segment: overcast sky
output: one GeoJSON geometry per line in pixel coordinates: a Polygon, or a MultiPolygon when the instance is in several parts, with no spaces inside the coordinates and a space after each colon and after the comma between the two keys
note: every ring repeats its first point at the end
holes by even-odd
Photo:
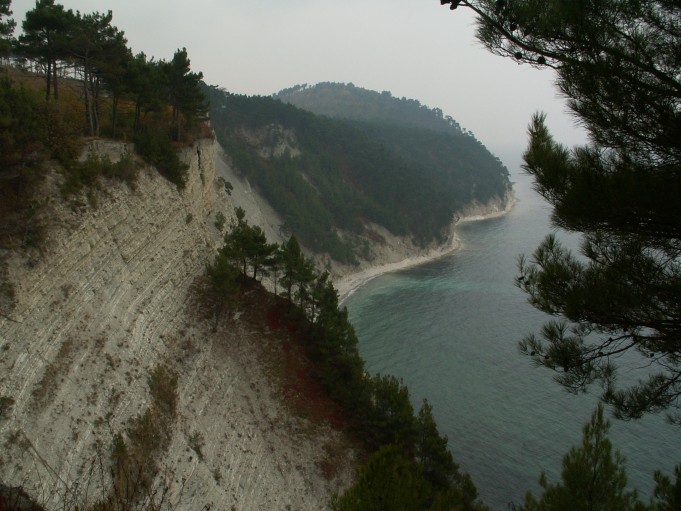
{"type": "MultiPolygon", "coordinates": [[[[558,97],[551,71],[540,71],[488,54],[474,38],[474,19],[467,9],[452,11],[435,0],[182,0],[56,0],[68,9],[86,12],[113,10],[113,25],[123,30],[134,53],[142,52],[160,59],[170,59],[177,48],[187,47],[193,71],[202,71],[207,82],[236,93],[268,95],[296,84],[313,84],[324,81],[351,82],[360,87],[379,91],[388,90],[395,96],[416,99],[427,106],[440,108],[469,130],[514,171],[526,144],[526,129],[532,114],[540,110],[548,113],[548,124],[556,139],[570,146],[584,141],[584,135],[567,112],[564,100],[558,97]]],[[[11,7],[19,27],[26,11],[34,7],[34,0],[13,0],[11,7]]]]}

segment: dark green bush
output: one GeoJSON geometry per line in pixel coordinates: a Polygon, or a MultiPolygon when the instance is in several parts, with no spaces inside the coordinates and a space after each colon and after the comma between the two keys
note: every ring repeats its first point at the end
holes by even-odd
{"type": "Polygon", "coordinates": [[[180,189],[185,188],[188,166],[180,161],[177,152],[170,139],[165,133],[157,131],[143,131],[136,136],[134,141],[137,153],[148,163],[156,167],[159,172],[169,181],[174,184],[180,189]]]}
{"type": "Polygon", "coordinates": [[[136,180],[139,167],[133,156],[127,153],[123,154],[119,161],[113,163],[107,154],[103,154],[89,153],[86,159],[81,162],[76,162],[72,161],[64,164],[67,177],[66,181],[62,187],[62,193],[67,196],[79,192],[85,187],[91,187],[95,186],[97,178],[100,176],[123,181],[133,188],[136,180]]]}

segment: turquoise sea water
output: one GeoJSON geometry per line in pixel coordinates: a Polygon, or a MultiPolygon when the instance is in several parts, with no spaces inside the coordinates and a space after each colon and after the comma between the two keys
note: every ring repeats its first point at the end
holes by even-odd
{"type": "MultiPolygon", "coordinates": [[[[447,435],[456,461],[472,476],[484,501],[495,511],[507,510],[510,502],[520,503],[526,490],[538,492],[537,480],[542,469],[552,482],[558,479],[562,456],[581,439],[581,428],[595,410],[597,388],[587,395],[570,395],[552,380],[552,372],[535,367],[517,351],[517,340],[540,327],[547,317],[527,304],[525,295],[513,285],[517,255],[530,253],[549,230],[549,208],[531,189],[528,176],[517,176],[515,188],[519,200],[513,211],[505,217],[460,225],[459,231],[464,247],[451,256],[422,266],[374,279],[351,295],[345,302],[360,340],[360,351],[370,373],[392,374],[403,379],[408,386],[416,409],[425,397],[431,402],[441,431],[447,435]]],[[[630,485],[647,497],[653,488],[653,471],[658,468],[669,474],[681,460],[681,429],[668,424],[661,415],[634,422],[612,421],[611,438],[626,458],[630,485]]],[[[621,377],[636,377],[628,368],[621,377]]],[[[639,361],[624,361],[635,369],[639,361]]],[[[567,242],[576,245],[577,239],[566,238],[567,242]]]]}

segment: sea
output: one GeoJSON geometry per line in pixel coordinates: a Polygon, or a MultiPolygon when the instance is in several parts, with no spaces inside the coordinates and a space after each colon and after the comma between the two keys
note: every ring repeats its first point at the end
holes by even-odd
{"type": "MultiPolygon", "coordinates": [[[[513,284],[520,254],[528,255],[551,230],[549,205],[532,189],[531,177],[519,172],[513,175],[517,203],[510,213],[502,217],[460,224],[457,228],[463,247],[449,256],[420,266],[375,278],[356,290],[344,302],[359,338],[359,350],[370,373],[390,374],[402,379],[408,387],[416,411],[426,398],[431,404],[441,432],[446,435],[455,460],[472,478],[483,501],[494,511],[506,511],[521,503],[527,490],[539,496],[538,478],[543,471],[551,482],[559,481],[562,458],[572,446],[581,443],[582,429],[596,408],[600,386],[585,394],[572,395],[554,381],[552,371],[534,366],[529,358],[518,353],[518,341],[531,332],[537,332],[549,317],[527,303],[527,296],[513,284]]],[[[628,422],[611,418],[610,439],[625,458],[629,484],[646,502],[654,489],[653,471],[660,470],[671,477],[675,465],[681,463],[681,428],[668,423],[663,413],[628,422]]],[[[621,378],[635,381],[647,370],[645,362],[631,355],[622,360],[621,378]]],[[[578,250],[579,236],[557,233],[566,245],[578,250]]]]}

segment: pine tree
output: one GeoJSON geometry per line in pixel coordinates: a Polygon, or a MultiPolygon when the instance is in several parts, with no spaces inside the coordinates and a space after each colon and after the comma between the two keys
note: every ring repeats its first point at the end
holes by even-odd
{"type": "Polygon", "coordinates": [[[0,58],[8,54],[11,47],[12,36],[16,23],[12,18],[8,18],[13,14],[10,8],[11,0],[0,0],[0,58]]]}
{"type": "Polygon", "coordinates": [[[450,479],[456,475],[458,468],[448,448],[448,438],[440,435],[432,413],[432,405],[425,399],[418,415],[417,420],[416,458],[422,466],[425,475],[434,487],[438,489],[443,489],[449,486],[450,479]]]}
{"type": "Polygon", "coordinates": [[[226,255],[221,250],[218,254],[214,262],[208,266],[206,271],[209,284],[208,297],[213,303],[214,324],[212,329],[216,330],[221,318],[228,309],[235,304],[240,291],[239,274],[239,269],[233,265],[226,255]]]}
{"type": "Polygon", "coordinates": [[[293,302],[294,295],[293,294],[294,286],[298,287],[297,292],[297,296],[302,304],[307,297],[307,286],[313,281],[315,277],[312,263],[304,255],[296,236],[291,236],[287,242],[285,242],[281,248],[282,260],[282,276],[281,280],[287,291],[287,297],[290,304],[293,302]]]}
{"type": "Polygon", "coordinates": [[[245,217],[245,211],[240,206],[235,209],[236,222],[232,224],[231,229],[224,235],[224,244],[220,252],[234,265],[241,268],[242,275],[246,277],[247,273],[248,255],[247,248],[249,241],[249,227],[245,217]]]}
{"type": "Polygon", "coordinates": [[[608,437],[609,423],[603,416],[603,406],[599,405],[588,424],[584,426],[581,446],[571,448],[563,460],[561,482],[551,485],[543,473],[539,482],[544,491],[538,501],[528,492],[524,504],[518,511],[644,511],[645,507],[639,500],[635,491],[626,490],[627,481],[624,460],[619,451],[613,451],[612,445],[608,437]]]}
{"type": "Polygon", "coordinates": [[[527,292],[532,305],[561,319],[550,321],[539,335],[530,335],[520,347],[540,364],[558,371],[558,380],[572,390],[581,391],[595,381],[604,385],[603,400],[614,405],[616,417],[636,418],[647,412],[678,409],[681,404],[681,207],[681,39],[681,4],[675,1],[489,0],[444,2],[453,9],[460,5],[474,9],[479,19],[478,36],[491,52],[540,68],[554,68],[559,89],[591,139],[590,145],[569,150],[554,141],[546,127],[544,115],[538,113],[531,122],[524,168],[534,177],[536,190],[554,207],[552,222],[560,228],[583,234],[582,257],[575,256],[550,235],[530,258],[521,259],[517,284],[527,292]],[[638,385],[620,389],[615,378],[615,357],[625,351],[637,352],[648,360],[651,368],[638,385]]]}
{"type": "Polygon", "coordinates": [[[122,61],[128,55],[127,42],[123,33],[111,24],[113,16],[111,10],[104,14],[100,13],[82,14],[78,13],[70,15],[70,29],[64,45],[64,49],[69,58],[81,72],[83,77],[83,94],[86,116],[91,136],[99,136],[100,126],[99,100],[102,88],[106,86],[107,77],[113,83],[116,77],[123,74],[122,61]]]}
{"type": "Polygon", "coordinates": [[[340,497],[333,498],[332,507],[333,511],[412,511],[424,508],[426,501],[430,493],[430,489],[418,464],[404,456],[400,449],[395,446],[385,446],[373,454],[362,468],[357,483],[340,497]]]}
{"type": "Polygon", "coordinates": [[[54,99],[58,99],[58,63],[65,57],[64,40],[69,28],[72,16],[72,12],[64,10],[63,5],[55,4],[54,0],[37,0],[34,9],[28,11],[22,24],[23,34],[19,37],[17,47],[20,55],[33,61],[43,68],[46,87],[46,98],[49,99],[53,95],[54,99]]]}
{"type": "Polygon", "coordinates": [[[655,473],[656,488],[655,489],[653,502],[650,511],[678,511],[681,507],[681,465],[677,465],[674,471],[675,479],[674,483],[666,476],[659,471],[655,473]]]}
{"type": "Polygon", "coordinates": [[[173,125],[173,140],[177,141],[181,140],[183,122],[188,125],[193,124],[197,119],[202,118],[207,110],[206,102],[199,83],[203,76],[202,72],[196,73],[190,72],[190,62],[186,48],[184,48],[175,52],[172,60],[162,66],[166,78],[168,96],[172,107],[173,125]]]}
{"type": "Polygon", "coordinates": [[[128,91],[135,104],[135,110],[133,126],[135,133],[140,133],[143,128],[143,116],[149,112],[158,111],[162,109],[164,99],[162,74],[159,63],[153,59],[148,59],[144,53],[138,53],[128,64],[123,81],[127,85],[128,91]]]}
{"type": "Polygon", "coordinates": [[[409,398],[409,391],[402,381],[391,375],[377,375],[371,378],[370,387],[370,397],[371,407],[367,414],[368,427],[371,437],[368,442],[376,448],[390,444],[397,445],[412,458],[415,454],[418,427],[413,408],[409,398]]]}
{"type": "Polygon", "coordinates": [[[247,232],[246,247],[245,246],[247,260],[253,271],[252,278],[256,281],[258,270],[262,273],[266,273],[266,267],[272,256],[278,248],[276,244],[271,244],[267,243],[266,235],[260,226],[248,226],[247,232]]]}

